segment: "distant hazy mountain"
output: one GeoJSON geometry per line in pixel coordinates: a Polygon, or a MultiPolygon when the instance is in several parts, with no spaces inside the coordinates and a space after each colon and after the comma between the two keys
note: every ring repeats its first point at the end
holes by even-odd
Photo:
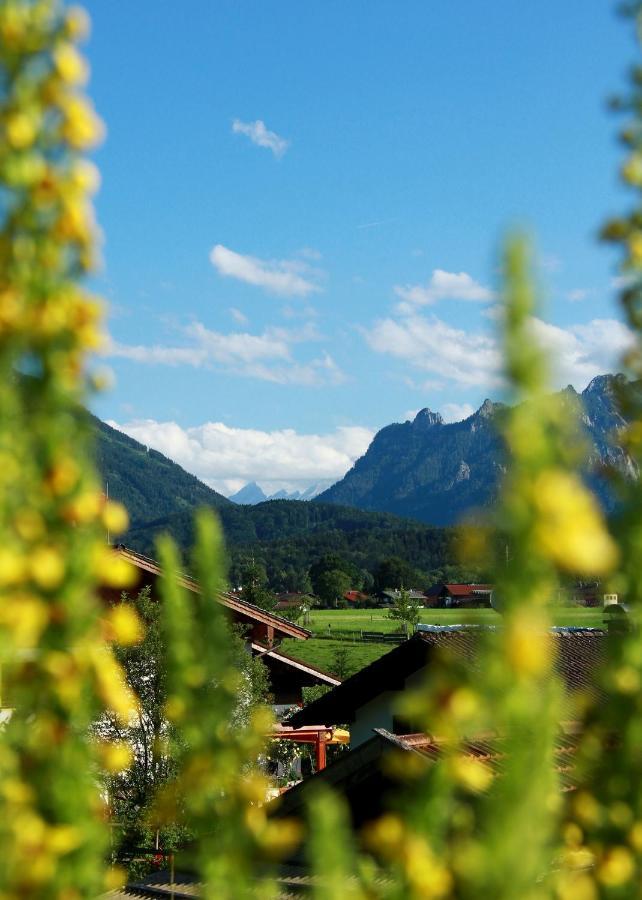
{"type": "MultiPolygon", "coordinates": [[[[492,503],[496,496],[499,479],[505,468],[505,454],[495,427],[495,419],[502,405],[485,400],[481,407],[464,421],[446,424],[438,413],[423,408],[412,421],[387,426],[376,434],[365,455],[358,460],[343,479],[318,496],[316,500],[412,517],[434,525],[448,525],[460,520],[463,514],[492,503]]],[[[561,395],[568,400],[570,416],[572,403],[579,403],[583,425],[586,430],[589,448],[588,477],[608,507],[610,501],[599,472],[608,463],[631,475],[636,475],[631,461],[621,448],[613,446],[609,437],[626,423],[618,410],[614,390],[617,376],[606,375],[595,378],[579,396],[570,385],[561,395]]]]}
{"type": "Polygon", "coordinates": [[[243,505],[251,505],[263,502],[267,500],[267,496],[256,482],[250,482],[234,494],[229,497],[229,500],[235,503],[243,505]]]}
{"type": "Polygon", "coordinates": [[[282,489],[268,496],[256,482],[250,482],[234,494],[229,497],[232,502],[244,505],[253,505],[270,500],[311,500],[328,487],[328,482],[324,482],[311,485],[303,491],[294,490],[292,493],[282,489]]]}

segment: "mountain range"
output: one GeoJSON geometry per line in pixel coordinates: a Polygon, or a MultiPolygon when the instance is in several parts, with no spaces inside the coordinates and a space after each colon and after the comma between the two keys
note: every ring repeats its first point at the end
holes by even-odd
{"type": "Polygon", "coordinates": [[[229,500],[237,504],[244,505],[253,505],[270,500],[297,500],[306,501],[314,498],[329,486],[329,482],[321,483],[317,483],[310,486],[303,491],[296,490],[292,492],[288,492],[283,489],[269,495],[266,495],[262,488],[254,481],[247,484],[234,494],[229,496],[229,500]]]}
{"type": "MultiPolygon", "coordinates": [[[[495,424],[503,406],[486,399],[479,409],[463,421],[446,424],[440,415],[426,408],[417,413],[413,421],[386,426],[376,434],[367,451],[341,480],[317,497],[318,502],[339,504],[369,510],[379,510],[437,525],[452,525],[471,511],[490,506],[496,497],[500,477],[505,470],[506,455],[495,424]]],[[[627,423],[617,407],[616,385],[623,376],[604,375],[594,378],[580,395],[570,386],[560,393],[571,417],[578,408],[587,446],[586,476],[605,506],[609,508],[613,502],[601,473],[607,465],[614,466],[626,475],[635,476],[632,462],[624,451],[613,443],[613,435],[627,423]]]]}
{"type": "MultiPolygon", "coordinates": [[[[131,526],[125,541],[144,552],[153,552],[155,535],[169,529],[184,548],[190,545],[193,511],[201,505],[217,509],[231,547],[306,539],[314,532],[316,544],[327,544],[333,534],[334,549],[346,543],[346,535],[376,529],[378,534],[387,534],[385,544],[389,550],[403,530],[451,525],[473,510],[490,506],[497,494],[499,480],[505,468],[505,454],[495,425],[503,405],[486,400],[476,412],[461,422],[445,423],[439,414],[423,408],[410,422],[392,424],[378,431],[366,452],[339,482],[317,495],[310,489],[311,502],[292,499],[267,498],[259,486],[251,483],[229,500],[161,454],[94,418],[98,464],[107,490],[111,496],[124,502],[130,513],[131,526]]],[[[579,395],[570,386],[560,393],[571,414],[578,406],[588,449],[586,474],[607,508],[612,502],[600,473],[608,464],[633,477],[636,473],[628,456],[612,442],[612,435],[626,423],[617,406],[616,387],[619,376],[599,376],[579,395]]]]}
{"type": "Polygon", "coordinates": [[[451,536],[447,531],[385,513],[367,511],[330,504],[292,500],[268,500],[255,505],[238,505],[207,486],[160,453],[147,447],[96,418],[92,417],[96,442],[96,458],[105,488],[111,497],[124,503],[130,513],[130,528],[120,539],[132,549],[154,556],[156,537],[165,532],[170,533],[185,553],[193,545],[194,511],[204,506],[216,509],[222,524],[232,568],[251,557],[263,562],[275,589],[293,589],[292,584],[283,580],[294,574],[304,578],[310,566],[326,553],[338,554],[357,569],[374,569],[379,561],[389,556],[400,556],[416,569],[426,573],[447,565],[452,557],[451,536]]]}

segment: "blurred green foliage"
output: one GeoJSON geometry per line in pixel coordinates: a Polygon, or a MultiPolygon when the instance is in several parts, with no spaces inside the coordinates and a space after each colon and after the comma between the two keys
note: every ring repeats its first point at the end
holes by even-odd
{"type": "MultiPolygon", "coordinates": [[[[423,688],[404,697],[400,711],[439,740],[441,752],[436,764],[415,766],[399,759],[400,791],[390,811],[356,835],[340,797],[320,791],[311,803],[305,836],[300,822],[269,820],[264,803],[268,784],[258,765],[273,721],[260,701],[265,683],[228,628],[217,594],[225,588],[222,532],[210,512],[196,518],[191,569],[201,584],[200,594],[182,589],[179,551],[168,537],[157,543],[163,569],[161,607],[152,614],[147,598],[101,607],[97,587],[128,588],[132,574],[106,544],[103,533],[126,530],[126,512],[103,498],[91,462],[91,437],[81,410],[89,385],[87,354],[100,345],[99,305],[77,285],[93,264],[95,237],[89,197],[98,175],[81,156],[100,138],[100,123],[82,93],[87,68],[75,45],[87,28],[86,16],[53,0],[0,0],[0,180],[3,200],[0,227],[0,652],[9,718],[0,735],[0,898],[76,900],[118,886],[124,874],[108,865],[109,798],[136,778],[144,717],[151,710],[156,772],[150,823],[189,830],[191,861],[202,877],[204,898],[268,897],[277,893],[270,864],[288,854],[303,840],[318,898],[474,898],[588,900],[639,897],[642,871],[642,641],[637,627],[618,634],[603,674],[603,695],[573,712],[581,747],[577,791],[561,792],[554,748],[561,729],[560,688],[554,675],[548,601],[567,574],[605,577],[636,611],[642,601],[642,484],[620,484],[621,511],[611,534],[595,501],[577,474],[583,455],[579,429],[549,391],[546,360],[530,329],[537,307],[528,242],[511,237],[504,253],[503,327],[506,377],[514,406],[506,409],[501,430],[512,457],[491,537],[471,529],[465,539],[469,553],[483,559],[499,547],[495,579],[504,610],[503,627],[488,631],[479,673],[446,656],[423,688]],[[496,768],[468,751],[471,740],[492,734],[496,768]],[[148,671],[146,651],[159,654],[161,643],[165,666],[148,671]]],[[[625,362],[634,378],[642,377],[642,217],[639,204],[629,216],[607,224],[604,234],[623,249],[624,310],[638,341],[625,362]]],[[[622,136],[629,153],[621,174],[637,193],[642,187],[642,70],[635,69],[621,108],[630,117],[622,136]]],[[[632,419],[625,442],[638,467],[642,461],[642,399],[623,383],[621,399],[632,419]]],[[[639,26],[640,6],[628,8],[639,26]]]]}

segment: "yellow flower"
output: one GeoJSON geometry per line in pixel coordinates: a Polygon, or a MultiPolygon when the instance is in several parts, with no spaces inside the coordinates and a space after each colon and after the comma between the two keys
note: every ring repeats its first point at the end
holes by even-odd
{"type": "Polygon", "coordinates": [[[74,459],[70,456],[64,456],[57,461],[50,471],[48,477],[48,482],[54,494],[59,496],[69,493],[73,487],[77,484],[80,474],[78,465],[74,459]]]}
{"type": "Polygon", "coordinates": [[[642,156],[637,153],[633,153],[623,165],[621,169],[622,178],[630,184],[638,185],[642,184],[642,156]]]}
{"type": "Polygon", "coordinates": [[[21,150],[31,146],[35,142],[38,132],[38,121],[36,117],[22,112],[17,112],[10,115],[7,119],[5,125],[5,131],[8,143],[14,149],[21,150]]]}
{"type": "Polygon", "coordinates": [[[103,766],[109,773],[117,774],[129,768],[133,762],[133,754],[131,748],[124,742],[109,742],[101,745],[99,749],[100,759],[103,766]]]}
{"type": "Polygon", "coordinates": [[[627,243],[631,261],[633,265],[638,266],[642,265],[642,232],[638,231],[634,231],[629,237],[627,243]]]}
{"type": "Polygon", "coordinates": [[[81,524],[85,524],[94,521],[98,516],[100,512],[102,501],[102,496],[100,492],[96,490],[87,490],[79,494],[65,507],[64,512],[65,518],[69,521],[81,524]]]}
{"type": "Polygon", "coordinates": [[[94,557],[94,572],[104,586],[125,589],[135,586],[138,579],[138,573],[135,567],[115,551],[103,544],[96,545],[94,557]]]}
{"type": "Polygon", "coordinates": [[[27,507],[25,507],[16,514],[14,521],[14,526],[16,531],[21,538],[26,541],[33,541],[38,539],[43,536],[45,529],[45,523],[43,517],[37,510],[27,507]]]}
{"type": "Polygon", "coordinates": [[[0,612],[0,621],[10,629],[13,635],[13,641],[18,648],[25,649],[36,646],[41,635],[49,620],[49,612],[47,604],[34,595],[27,593],[16,593],[5,598],[0,612]]]}
{"type": "Polygon", "coordinates": [[[25,578],[26,567],[24,557],[17,550],[7,547],[0,547],[0,586],[6,586],[18,584],[25,578]]]}
{"type": "Polygon", "coordinates": [[[598,894],[593,880],[589,875],[582,873],[566,873],[562,876],[558,885],[557,894],[559,900],[597,900],[598,894]]]}
{"type": "Polygon", "coordinates": [[[56,47],[53,53],[53,58],[56,71],[62,80],[68,84],[73,85],[85,84],[88,76],[88,69],[85,61],[74,46],[70,43],[64,43],[56,47]]]}
{"type": "Polygon", "coordinates": [[[473,793],[480,793],[485,791],[489,786],[492,781],[493,777],[492,773],[488,766],[473,757],[462,755],[458,755],[451,760],[451,767],[454,778],[458,782],[467,790],[473,793]]]}
{"type": "Polygon", "coordinates": [[[550,637],[546,629],[546,621],[539,615],[530,610],[523,610],[510,623],[506,633],[507,651],[507,657],[512,667],[517,674],[529,676],[539,676],[548,672],[552,664],[552,650],[550,642],[550,637]]]}
{"type": "Polygon", "coordinates": [[[110,650],[105,647],[100,648],[94,647],[91,653],[98,690],[107,708],[111,709],[122,724],[127,725],[131,717],[136,711],[137,707],[136,698],[127,684],[123,670],[114,657],[110,650]]]}
{"type": "Polygon", "coordinates": [[[401,846],[405,836],[405,826],[400,817],[391,813],[386,813],[365,827],[363,833],[366,844],[374,850],[384,855],[395,855],[401,846]]]}
{"type": "Polygon", "coordinates": [[[99,171],[95,165],[89,161],[84,159],[75,161],[70,172],[69,181],[70,185],[73,189],[86,194],[92,194],[96,192],[100,185],[100,175],[99,171]]]}
{"type": "Polygon", "coordinates": [[[104,133],[104,128],[103,124],[87,101],[77,95],[68,95],[61,100],[61,107],[63,115],[62,135],[74,149],[81,150],[89,149],[101,141],[104,133]]]}
{"type": "Polygon", "coordinates": [[[34,550],[29,561],[30,574],[35,582],[45,590],[51,590],[59,586],[64,577],[66,567],[64,557],[58,549],[48,546],[42,546],[34,550]]]}
{"type": "Polygon", "coordinates": [[[165,713],[168,719],[174,722],[179,722],[185,717],[186,709],[186,705],[182,698],[175,696],[170,696],[165,705],[165,713]]]}
{"type": "Polygon", "coordinates": [[[72,6],[67,11],[65,17],[65,31],[68,37],[73,40],[79,41],[87,38],[91,29],[91,21],[86,11],[82,7],[76,6],[72,6]]]}
{"type": "Polygon", "coordinates": [[[119,866],[111,866],[105,874],[104,886],[107,891],[118,891],[125,886],[127,879],[127,874],[126,870],[119,866]]]}
{"type": "Polygon", "coordinates": [[[302,824],[298,820],[290,819],[285,819],[280,821],[268,821],[260,834],[259,839],[263,852],[272,859],[280,859],[291,853],[301,842],[303,834],[302,824]]]}
{"type": "Polygon", "coordinates": [[[56,825],[48,828],[45,837],[45,841],[47,848],[57,856],[61,856],[71,852],[76,849],[83,841],[82,831],[78,827],[71,825],[56,825]]]}
{"type": "Polygon", "coordinates": [[[533,501],[538,514],[536,526],[536,537],[542,551],[561,567],[575,574],[603,575],[611,571],[617,562],[619,553],[615,544],[605,528],[601,514],[593,497],[575,474],[558,469],[548,469],[540,475],[533,486],[533,501]]]}
{"type": "Polygon", "coordinates": [[[635,871],[635,862],[632,854],[626,847],[620,846],[616,846],[608,849],[598,869],[598,878],[606,887],[617,887],[622,885],[631,880],[635,871]]]}
{"type": "Polygon", "coordinates": [[[125,532],[129,526],[129,518],[126,508],[120,503],[112,501],[107,501],[103,509],[102,516],[103,525],[109,531],[115,534],[119,534],[125,532]]]}
{"type": "Polygon", "coordinates": [[[111,635],[116,642],[123,646],[130,646],[141,642],[144,636],[144,627],[134,608],[125,603],[120,603],[109,611],[107,619],[108,628],[111,635]]]}

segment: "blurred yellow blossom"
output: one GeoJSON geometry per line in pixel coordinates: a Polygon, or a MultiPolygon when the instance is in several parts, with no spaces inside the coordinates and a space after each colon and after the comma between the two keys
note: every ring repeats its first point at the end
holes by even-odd
{"type": "Polygon", "coordinates": [[[575,574],[603,575],[611,571],[618,561],[618,551],[604,524],[596,502],[576,474],[558,469],[546,469],[537,478],[533,486],[533,502],[538,514],[536,526],[536,536],[542,550],[562,568],[575,574]]]}
{"type": "Polygon", "coordinates": [[[112,607],[107,616],[107,633],[108,637],[123,646],[130,646],[141,642],[144,637],[144,626],[134,608],[123,601],[112,607]]]}

